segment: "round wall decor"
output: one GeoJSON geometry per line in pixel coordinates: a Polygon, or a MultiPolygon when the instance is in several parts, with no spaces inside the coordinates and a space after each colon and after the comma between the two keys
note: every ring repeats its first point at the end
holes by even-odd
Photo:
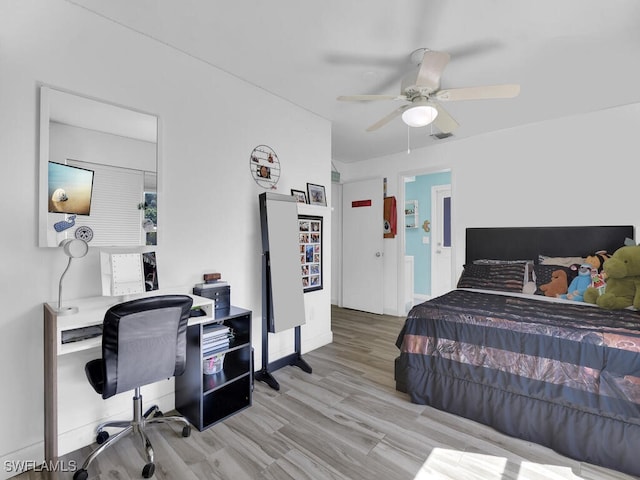
{"type": "Polygon", "coordinates": [[[265,145],[259,145],[251,152],[249,164],[252,176],[258,185],[264,188],[275,189],[280,176],[280,163],[276,153],[269,147],[265,145]]]}
{"type": "Polygon", "coordinates": [[[84,240],[86,242],[90,242],[93,238],[93,231],[90,227],[86,226],[79,226],[75,231],[74,235],[76,239],[84,240]]]}

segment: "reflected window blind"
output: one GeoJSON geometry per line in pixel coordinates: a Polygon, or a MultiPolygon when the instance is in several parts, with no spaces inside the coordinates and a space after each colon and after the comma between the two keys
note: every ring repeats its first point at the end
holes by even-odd
{"type": "Polygon", "coordinates": [[[133,245],[144,245],[142,230],[142,225],[144,210],[138,209],[138,205],[144,201],[144,171],[95,164],[73,160],[67,160],[70,165],[94,170],[94,178],[90,216],[77,216],[75,226],[88,225],[93,231],[95,238],[108,245],[128,246],[133,245]]]}

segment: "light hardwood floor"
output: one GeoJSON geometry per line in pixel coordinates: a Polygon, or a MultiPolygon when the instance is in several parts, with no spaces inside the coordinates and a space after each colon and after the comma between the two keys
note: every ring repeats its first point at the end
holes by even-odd
{"type": "MultiPolygon", "coordinates": [[[[373,315],[334,307],[332,313],[333,343],[303,355],[314,371],[310,375],[295,367],[286,367],[273,373],[282,387],[278,392],[257,381],[254,389],[253,406],[203,432],[195,431],[186,439],[164,427],[151,432],[150,437],[156,451],[156,479],[296,479],[364,479],[368,480],[477,479],[599,479],[630,479],[635,477],[569,459],[541,446],[503,435],[486,426],[424,406],[411,404],[406,395],[396,391],[393,376],[393,361],[398,352],[394,344],[404,319],[398,317],[373,315]]],[[[124,439],[91,465],[89,479],[109,479],[126,480],[139,478],[144,461],[131,439],[124,439]]],[[[87,447],[63,457],[65,463],[75,459],[80,465],[91,448],[87,447]]],[[[32,471],[16,477],[21,480],[45,478],[32,471]]],[[[72,478],[68,472],[53,478],[72,478]]]]}

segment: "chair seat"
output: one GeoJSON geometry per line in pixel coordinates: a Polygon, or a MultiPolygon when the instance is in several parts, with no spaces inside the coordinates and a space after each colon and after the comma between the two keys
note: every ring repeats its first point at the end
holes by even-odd
{"type": "Polygon", "coordinates": [[[95,359],[88,362],[85,366],[85,372],[88,380],[90,384],[98,394],[102,394],[104,390],[104,368],[102,359],[95,359]]]}

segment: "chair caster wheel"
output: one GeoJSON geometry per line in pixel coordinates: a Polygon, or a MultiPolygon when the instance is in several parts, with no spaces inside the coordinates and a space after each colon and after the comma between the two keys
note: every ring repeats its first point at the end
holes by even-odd
{"type": "Polygon", "coordinates": [[[154,463],[149,463],[144,466],[142,473],[143,478],[149,478],[154,475],[155,467],[154,463]]]}
{"type": "Polygon", "coordinates": [[[184,426],[182,432],[182,437],[189,437],[191,433],[191,428],[188,424],[187,426],[184,426]]]}
{"type": "Polygon", "coordinates": [[[101,431],[97,433],[96,440],[97,444],[101,445],[102,444],[109,438],[109,433],[106,431],[101,431]]]}
{"type": "Polygon", "coordinates": [[[76,471],[73,476],[73,480],[86,480],[88,477],[88,473],[87,471],[83,469],[80,469],[76,471]]]}

